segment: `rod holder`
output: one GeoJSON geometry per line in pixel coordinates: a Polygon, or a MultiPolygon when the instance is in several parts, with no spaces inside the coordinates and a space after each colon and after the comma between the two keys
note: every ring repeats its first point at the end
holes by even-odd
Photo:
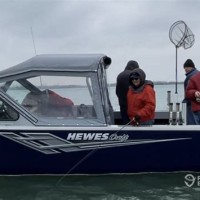
{"type": "Polygon", "coordinates": [[[176,103],[176,117],[175,124],[178,125],[180,124],[180,103],[176,103]]]}
{"type": "Polygon", "coordinates": [[[186,103],[182,103],[182,111],[181,116],[182,120],[182,124],[185,125],[187,124],[187,104],[186,103]]]}
{"type": "Polygon", "coordinates": [[[169,125],[172,125],[173,123],[173,103],[169,103],[169,125]]]}
{"type": "Polygon", "coordinates": [[[169,106],[171,102],[171,91],[167,91],[167,105],[169,106]]]}

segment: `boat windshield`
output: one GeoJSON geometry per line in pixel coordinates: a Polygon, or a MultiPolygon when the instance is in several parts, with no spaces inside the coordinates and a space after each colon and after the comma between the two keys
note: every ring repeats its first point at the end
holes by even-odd
{"type": "Polygon", "coordinates": [[[82,120],[81,124],[95,124],[95,121],[99,123],[99,122],[104,123],[103,117],[103,113],[100,108],[101,108],[98,94],[100,94],[95,90],[99,89],[97,85],[92,84],[92,82],[97,82],[96,76],[89,74],[78,74],[72,74],[69,76],[52,75],[38,76],[24,79],[20,79],[15,81],[3,83],[5,84],[1,88],[19,104],[34,115],[39,119],[43,119],[40,121],[56,124],[71,124],[78,123],[82,120]],[[74,120],[79,120],[78,122],[74,120]]]}

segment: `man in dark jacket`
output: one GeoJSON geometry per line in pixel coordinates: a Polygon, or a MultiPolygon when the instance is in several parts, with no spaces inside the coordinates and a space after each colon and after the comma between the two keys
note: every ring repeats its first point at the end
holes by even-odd
{"type": "Polygon", "coordinates": [[[189,99],[191,103],[191,109],[193,114],[194,120],[194,124],[196,125],[200,125],[200,72],[197,73],[191,77],[189,83],[188,81],[188,85],[186,89],[186,95],[187,99],[189,99]]]}
{"type": "Polygon", "coordinates": [[[124,71],[120,73],[117,77],[116,88],[116,94],[118,98],[120,109],[121,116],[122,118],[122,122],[123,124],[127,124],[130,121],[127,112],[127,94],[129,87],[129,76],[132,71],[133,70],[139,68],[138,62],[131,60],[127,63],[127,65],[124,70],[124,71]]]}
{"type": "Polygon", "coordinates": [[[187,115],[186,124],[189,125],[194,125],[195,123],[194,116],[191,109],[191,99],[190,101],[187,97],[186,99],[186,89],[188,85],[188,83],[191,77],[197,73],[198,71],[195,67],[195,66],[192,60],[191,59],[187,59],[184,64],[183,66],[186,73],[186,77],[184,83],[185,99],[184,97],[183,103],[186,103],[187,109],[187,115]]]}

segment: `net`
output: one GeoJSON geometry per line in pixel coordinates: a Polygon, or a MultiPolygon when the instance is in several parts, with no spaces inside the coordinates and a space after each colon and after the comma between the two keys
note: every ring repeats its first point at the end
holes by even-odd
{"type": "Polygon", "coordinates": [[[195,37],[191,30],[190,29],[186,24],[184,21],[177,21],[170,27],[169,34],[170,41],[178,48],[182,46],[185,49],[191,48],[193,45],[195,41],[195,37]]]}
{"type": "Polygon", "coordinates": [[[176,65],[175,80],[176,78],[175,87],[175,91],[176,95],[178,93],[177,88],[178,77],[177,62],[177,49],[180,47],[184,47],[182,48],[187,49],[191,47],[192,47],[195,41],[195,37],[191,30],[190,29],[186,24],[184,21],[177,21],[170,27],[169,34],[170,41],[175,45],[176,49],[176,65]]]}

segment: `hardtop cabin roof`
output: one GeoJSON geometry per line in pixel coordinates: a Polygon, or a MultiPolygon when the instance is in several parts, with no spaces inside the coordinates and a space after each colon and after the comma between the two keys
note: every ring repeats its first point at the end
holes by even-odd
{"type": "MultiPolygon", "coordinates": [[[[42,55],[37,55],[21,63],[7,69],[1,71],[0,74],[0,80],[10,77],[16,78],[18,75],[33,71],[42,72],[47,71],[68,72],[66,71],[79,72],[84,72],[95,71],[97,70],[99,65],[97,64],[99,63],[101,59],[108,58],[106,55],[102,54],[46,54],[42,55]]],[[[104,64],[109,65],[110,63],[106,63],[107,61],[104,64]]],[[[111,63],[111,60],[109,57],[110,61],[111,63]]]]}

